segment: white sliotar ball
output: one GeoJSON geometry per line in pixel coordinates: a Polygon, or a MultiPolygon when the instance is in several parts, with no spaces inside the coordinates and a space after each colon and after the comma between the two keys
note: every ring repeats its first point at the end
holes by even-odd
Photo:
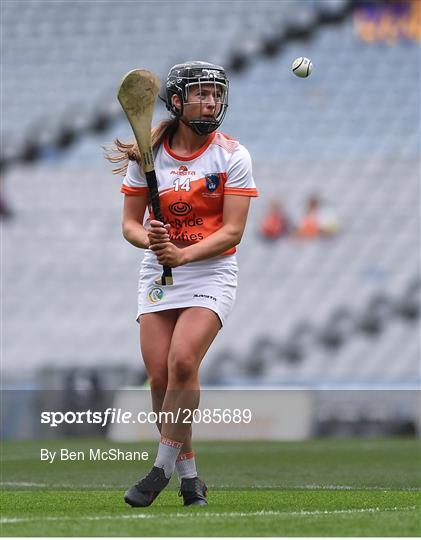
{"type": "Polygon", "coordinates": [[[311,60],[305,57],[300,57],[295,59],[292,65],[292,70],[295,75],[299,77],[304,78],[308,77],[312,73],[313,65],[311,60]]]}

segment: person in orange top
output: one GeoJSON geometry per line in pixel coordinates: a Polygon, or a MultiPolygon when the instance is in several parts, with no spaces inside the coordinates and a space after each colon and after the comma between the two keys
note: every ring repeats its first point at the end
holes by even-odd
{"type": "Polygon", "coordinates": [[[336,217],[332,211],[322,207],[320,199],[317,195],[312,195],[307,202],[304,214],[298,224],[297,231],[298,236],[305,238],[313,238],[319,236],[330,236],[337,233],[338,227],[338,223],[336,217]]]}
{"type": "Polygon", "coordinates": [[[298,225],[297,232],[299,236],[309,238],[317,236],[319,233],[319,222],[318,215],[319,205],[319,201],[318,197],[312,196],[307,202],[305,212],[300,221],[298,225]]]}
{"type": "Polygon", "coordinates": [[[265,216],[260,226],[260,233],[262,237],[269,240],[273,240],[288,234],[290,228],[289,221],[283,210],[281,203],[275,200],[271,201],[268,213],[265,216]]]}
{"type": "MultiPolygon", "coordinates": [[[[198,372],[202,360],[232,309],[237,285],[236,247],[241,240],[247,220],[250,198],[258,195],[252,174],[251,159],[247,150],[237,141],[218,131],[228,107],[228,80],[222,67],[199,61],[175,65],[170,71],[166,83],[166,105],[173,118],[161,122],[151,131],[159,193],[164,223],[155,219],[149,204],[147,184],[142,170],[137,146],[116,141],[117,155],[107,157],[112,161],[124,163],[114,170],[125,174],[121,190],[124,194],[123,235],[128,242],[145,251],[140,271],[137,319],[140,323],[141,351],[149,378],[154,411],[170,413],[176,417],[178,411],[193,411],[198,407],[200,395],[198,372]],[[156,284],[162,270],[161,265],[172,266],[174,283],[171,287],[156,284]]],[[[150,472],[125,492],[125,501],[132,506],[149,506],[165,487],[176,469],[181,481],[180,491],[185,505],[206,505],[206,484],[198,476],[191,438],[191,424],[181,415],[178,421],[168,422],[169,415],[158,424],[161,438],[154,466],[150,472]]]]}

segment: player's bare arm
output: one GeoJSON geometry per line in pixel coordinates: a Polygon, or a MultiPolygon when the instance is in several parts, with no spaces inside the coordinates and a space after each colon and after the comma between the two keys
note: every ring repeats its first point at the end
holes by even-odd
{"type": "Polygon", "coordinates": [[[150,243],[146,229],[142,224],[148,200],[147,195],[131,196],[126,195],[124,198],[122,229],[124,238],[130,243],[136,247],[144,249],[149,248],[150,243]]]}

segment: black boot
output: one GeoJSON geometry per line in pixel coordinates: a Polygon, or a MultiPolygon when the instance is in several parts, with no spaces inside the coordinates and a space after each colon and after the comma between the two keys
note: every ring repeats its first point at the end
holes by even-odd
{"type": "Polygon", "coordinates": [[[194,478],[182,479],[180,488],[179,495],[183,497],[185,507],[186,506],[193,505],[204,506],[208,504],[206,499],[208,492],[206,485],[200,478],[196,477],[194,478]]]}
{"type": "Polygon", "coordinates": [[[150,472],[133,486],[127,490],[124,496],[124,501],[133,507],[146,507],[152,504],[161,491],[166,487],[170,480],[165,477],[163,469],[154,466],[150,472]]]}

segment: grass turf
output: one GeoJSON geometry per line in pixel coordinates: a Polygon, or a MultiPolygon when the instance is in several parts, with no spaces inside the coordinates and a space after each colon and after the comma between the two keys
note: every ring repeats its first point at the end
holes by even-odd
{"type": "Polygon", "coordinates": [[[420,531],[421,490],[420,441],[409,439],[316,440],[296,443],[276,442],[227,442],[199,443],[195,445],[200,473],[210,487],[209,506],[205,508],[184,508],[177,496],[177,484],[174,480],[149,509],[132,509],[122,501],[123,491],[152,466],[155,444],[112,444],[103,440],[77,440],[8,442],[3,444],[2,467],[2,507],[1,530],[3,536],[419,536],[420,531]],[[151,457],[148,462],[116,461],[84,461],[44,463],[39,460],[40,448],[58,449],[63,447],[83,451],[87,457],[89,448],[115,448],[148,451],[151,457]]]}

